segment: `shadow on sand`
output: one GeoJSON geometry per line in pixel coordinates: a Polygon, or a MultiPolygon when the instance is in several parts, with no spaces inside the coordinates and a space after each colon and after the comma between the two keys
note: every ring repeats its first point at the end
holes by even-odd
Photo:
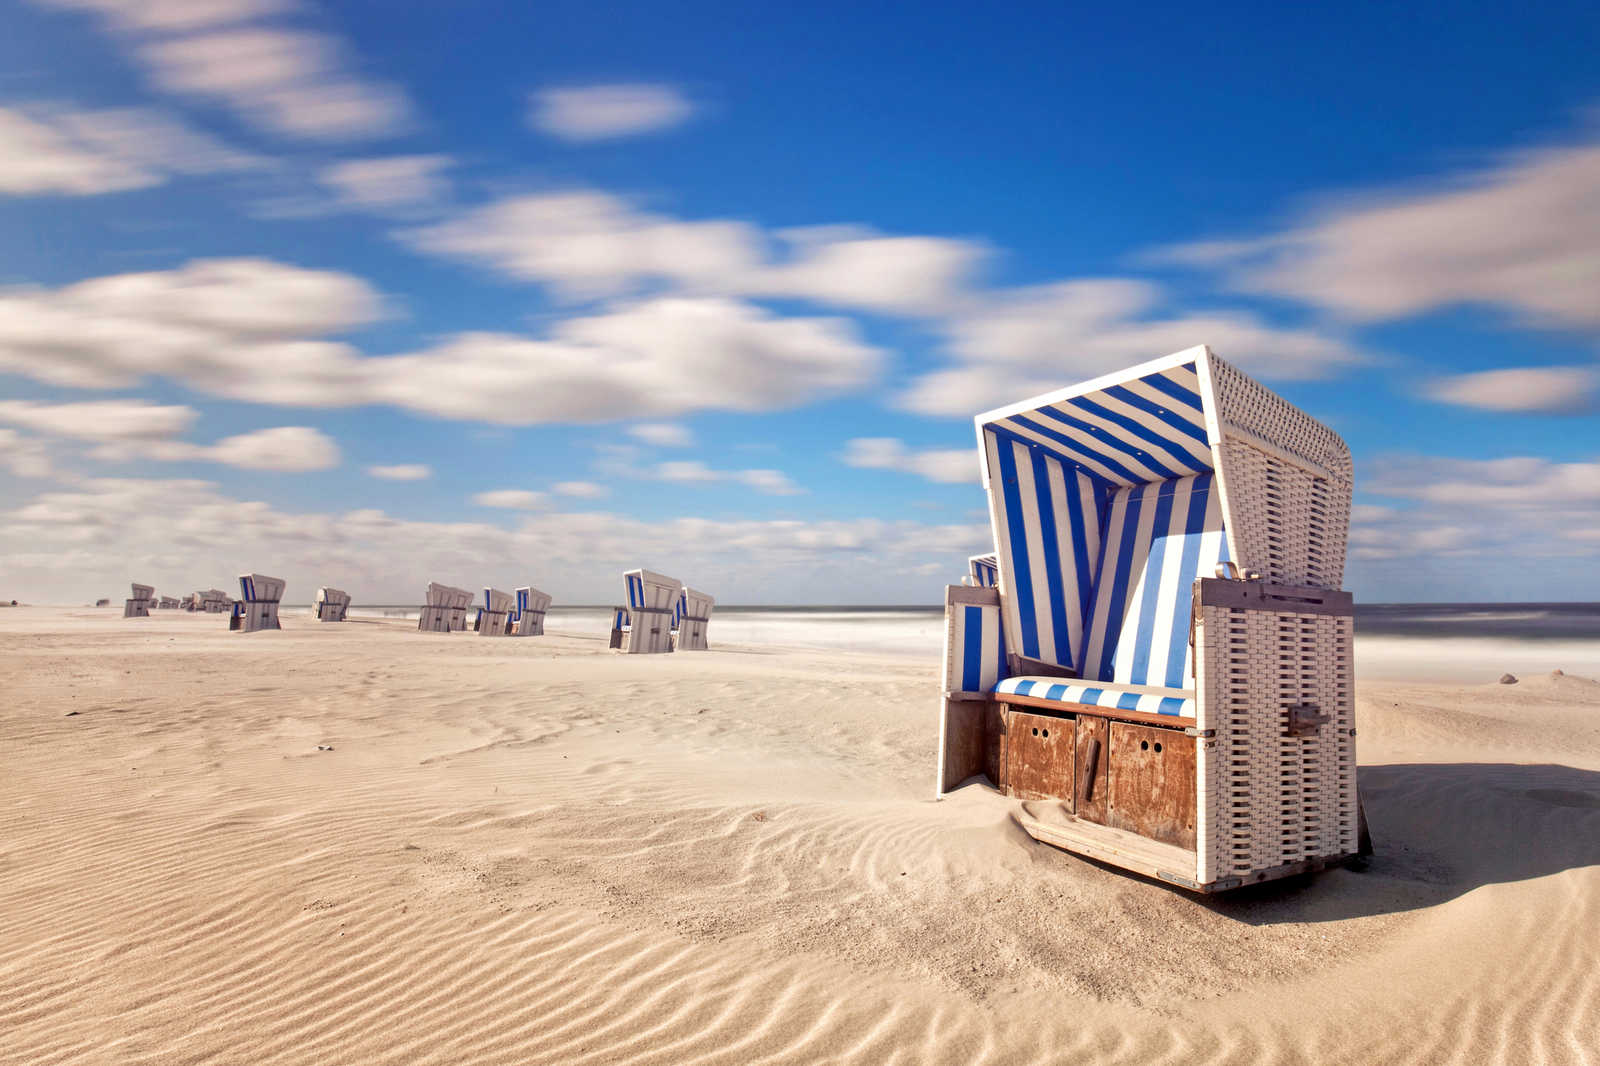
{"type": "Polygon", "coordinates": [[[1338,870],[1259,885],[1201,899],[1200,904],[1223,916],[1252,925],[1328,921],[1398,912],[1436,905],[1486,885],[1527,880],[1600,864],[1600,773],[1552,764],[1455,763],[1368,766],[1360,769],[1360,784],[1376,852],[1361,870],[1338,870]]]}

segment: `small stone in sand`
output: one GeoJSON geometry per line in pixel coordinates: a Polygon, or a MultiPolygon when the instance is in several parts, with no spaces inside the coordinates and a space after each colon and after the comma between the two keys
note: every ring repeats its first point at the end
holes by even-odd
{"type": "Polygon", "coordinates": [[[79,715],[81,712],[76,711],[67,712],[65,716],[70,717],[79,715]]]}
{"type": "Polygon", "coordinates": [[[1501,676],[1498,683],[1507,685],[1517,683],[1518,679],[1513,674],[1506,673],[1501,676]]]}

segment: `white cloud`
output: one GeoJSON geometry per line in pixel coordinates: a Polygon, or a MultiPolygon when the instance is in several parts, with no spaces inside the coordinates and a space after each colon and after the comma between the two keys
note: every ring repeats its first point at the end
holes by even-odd
{"type": "Polygon", "coordinates": [[[548,285],[569,300],[613,296],[663,284],[694,293],[797,299],[832,305],[907,314],[945,314],[965,298],[965,287],[988,250],[968,241],[928,237],[886,237],[858,227],[812,227],[769,233],[749,223],[731,220],[688,221],[642,211],[619,197],[593,190],[512,197],[491,203],[438,224],[401,233],[403,239],[423,252],[480,264],[507,276],[548,285]]]}
{"type": "Polygon", "coordinates": [[[112,400],[61,404],[44,404],[25,401],[0,401],[0,422],[20,426],[51,435],[104,442],[166,439],[185,432],[199,415],[193,408],[182,405],[155,405],[136,400],[112,400]]]}
{"type": "Polygon", "coordinates": [[[344,161],[324,168],[317,177],[320,183],[335,192],[343,206],[364,211],[393,212],[428,208],[444,200],[449,194],[449,181],[442,175],[452,164],[450,157],[442,155],[408,155],[344,161]]]}
{"type": "Polygon", "coordinates": [[[638,440],[661,447],[687,447],[692,445],[693,439],[691,431],[683,425],[674,423],[641,423],[628,427],[627,432],[638,440]]]}
{"type": "Polygon", "coordinates": [[[0,468],[18,477],[33,478],[45,478],[53,476],[54,471],[49,454],[43,443],[7,428],[0,428],[0,468]]]}
{"type": "Polygon", "coordinates": [[[128,387],[148,375],[163,375],[202,390],[259,402],[316,403],[324,388],[347,387],[360,368],[351,348],[310,338],[360,325],[378,318],[382,300],[363,282],[344,274],[307,270],[265,259],[196,260],[177,270],[117,275],[92,279],[53,290],[21,289],[0,292],[0,369],[53,384],[92,388],[128,387]]]}
{"type": "Polygon", "coordinates": [[[1595,597],[1600,538],[1594,537],[1600,506],[1600,461],[1559,462],[1533,457],[1475,460],[1419,455],[1387,455],[1374,460],[1356,481],[1363,494],[1385,502],[1358,504],[1352,511],[1349,582],[1376,590],[1375,598],[1458,599],[1525,601],[1595,597]]]}
{"type": "Polygon", "coordinates": [[[553,485],[550,490],[557,494],[579,498],[595,499],[608,495],[610,490],[605,486],[594,482],[584,481],[565,481],[553,485]]]}
{"type": "Polygon", "coordinates": [[[331,469],[341,462],[341,454],[336,442],[312,427],[290,426],[264,429],[224,438],[210,445],[171,440],[126,441],[104,446],[94,454],[104,460],[143,458],[173,462],[193,461],[218,463],[242,469],[279,472],[309,472],[331,469]]]}
{"type": "Polygon", "coordinates": [[[398,481],[415,481],[430,479],[433,472],[430,466],[423,464],[400,464],[398,465],[373,465],[366,468],[368,475],[380,479],[398,481]]]}
{"type": "Polygon", "coordinates": [[[1288,297],[1359,320],[1393,319],[1458,304],[1499,306],[1539,326],[1600,328],[1600,255],[1600,146],[1582,145],[1525,153],[1490,168],[1441,182],[1438,186],[1330,206],[1287,232],[1258,239],[1190,243],[1156,253],[1163,260],[1223,269],[1233,284],[1243,290],[1288,297]]]}
{"type": "Polygon", "coordinates": [[[979,462],[976,448],[912,451],[903,441],[893,438],[857,438],[848,441],[842,460],[852,467],[890,470],[913,474],[934,482],[978,484],[979,480],[979,462]]]}
{"type": "Polygon", "coordinates": [[[768,469],[719,470],[711,468],[702,462],[694,460],[667,461],[644,471],[644,475],[671,482],[688,483],[705,483],[728,482],[743,484],[767,495],[798,495],[806,491],[793,483],[782,471],[768,469]]]}
{"type": "Polygon", "coordinates": [[[156,31],[163,32],[184,32],[237,23],[284,12],[294,6],[287,0],[33,0],[37,5],[61,10],[88,12],[103,16],[118,30],[126,32],[156,31]]]}
{"type": "Polygon", "coordinates": [[[53,384],[89,388],[123,388],[156,374],[201,391],[256,403],[325,407],[382,404],[437,416],[508,425],[673,416],[706,409],[753,411],[786,408],[866,384],[877,375],[883,353],[861,342],[850,322],[827,318],[786,318],[726,299],[658,299],[559,322],[547,339],[502,334],[459,334],[421,352],[375,358],[323,337],[373,321],[382,312],[382,298],[358,278],[262,260],[195,261],[177,270],[105,277],[55,289],[0,292],[0,369],[53,384]]]}
{"type": "Polygon", "coordinates": [[[393,134],[403,129],[411,119],[410,103],[396,87],[355,74],[340,42],[324,33],[261,23],[261,19],[289,11],[295,5],[247,0],[160,0],[147,4],[126,0],[35,0],[46,6],[100,13],[113,31],[124,37],[131,52],[161,89],[223,103],[251,122],[279,135],[318,140],[359,139],[393,134]]]}
{"type": "Polygon", "coordinates": [[[1274,327],[1247,312],[1187,312],[1154,319],[1165,298],[1156,284],[1125,279],[1082,279],[995,293],[944,324],[955,366],[931,372],[913,381],[900,400],[907,408],[927,414],[966,415],[1200,344],[1208,344],[1224,358],[1251,373],[1270,379],[1326,378],[1363,358],[1337,339],[1315,331],[1274,327]]]}
{"type": "Polygon", "coordinates": [[[675,127],[687,121],[695,109],[692,101],[675,86],[659,84],[612,84],[542,90],[532,95],[528,121],[537,130],[568,141],[592,141],[636,135],[675,127]]]}
{"type": "Polygon", "coordinates": [[[35,107],[25,110],[0,108],[0,193],[16,195],[52,194],[86,196],[151,187],[165,183],[171,176],[237,172],[266,166],[262,159],[231,149],[206,133],[201,133],[156,110],[132,108],[93,110],[35,107]]]}
{"type": "Polygon", "coordinates": [[[716,575],[706,587],[725,602],[937,602],[944,580],[905,577],[911,569],[939,563],[938,572],[959,576],[966,558],[989,542],[987,524],[929,525],[907,520],[719,520],[691,517],[545,512],[512,518],[510,523],[403,520],[375,510],[299,513],[223,493],[212,483],[195,480],[93,479],[17,501],[0,519],[0,547],[11,595],[46,602],[80,602],[127,583],[131,573],[165,588],[201,588],[224,584],[253,560],[271,559],[274,573],[289,580],[288,600],[303,602],[334,572],[359,602],[416,603],[429,579],[473,587],[492,584],[508,589],[528,582],[528,559],[538,559],[560,604],[610,602],[622,591],[618,574],[646,557],[669,573],[716,575]]]}
{"type": "Polygon", "coordinates": [[[1507,412],[1559,414],[1579,414],[1594,410],[1600,393],[1600,369],[1585,367],[1545,367],[1496,370],[1444,377],[1432,382],[1426,389],[1426,394],[1438,401],[1483,409],[1507,412]]]}
{"type": "Polygon", "coordinates": [[[504,509],[521,510],[537,509],[543,505],[545,498],[544,493],[527,490],[504,489],[481,492],[474,495],[472,501],[481,506],[504,509]]]}

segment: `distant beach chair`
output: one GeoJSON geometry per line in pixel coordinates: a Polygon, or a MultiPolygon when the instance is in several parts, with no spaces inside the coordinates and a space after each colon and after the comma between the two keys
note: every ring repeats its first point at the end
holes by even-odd
{"type": "Polygon", "coordinates": [[[992,553],[969,557],[969,564],[970,584],[975,587],[997,587],[999,582],[999,569],[997,556],[992,553]]]}
{"type": "Polygon", "coordinates": [[[222,590],[213,588],[197,594],[201,597],[200,609],[206,613],[227,613],[233,608],[233,600],[222,590]]]}
{"type": "Polygon", "coordinates": [[[611,638],[611,646],[627,653],[659,653],[672,651],[671,620],[683,586],[677,580],[642,568],[624,573],[629,604],[613,610],[614,623],[611,638]]]}
{"type": "Polygon", "coordinates": [[[673,629],[677,632],[675,649],[679,651],[708,650],[706,630],[715,601],[711,596],[684,586],[675,605],[673,629]]]}
{"type": "Polygon", "coordinates": [[[1206,893],[1325,867],[1357,853],[1359,827],[1352,675],[1353,598],[1341,590],[1352,489],[1351,454],[1337,434],[1201,347],[976,416],[996,544],[998,587],[949,587],[938,792],[978,775],[1024,803],[1016,821],[1037,840],[1206,893]]]}
{"type": "Polygon", "coordinates": [[[124,618],[149,617],[149,611],[154,592],[153,586],[131,583],[132,598],[125,601],[124,618]]]}
{"type": "Polygon", "coordinates": [[[313,609],[314,617],[323,622],[341,622],[346,620],[350,597],[344,591],[328,587],[320,587],[317,591],[313,609]]]}
{"type": "Polygon", "coordinates": [[[479,613],[478,630],[479,636],[502,636],[509,635],[509,616],[515,601],[511,595],[500,590],[492,588],[485,588],[483,606],[479,613]]]}
{"type": "Polygon", "coordinates": [[[514,623],[511,631],[513,635],[524,636],[544,636],[545,617],[553,598],[549,595],[531,587],[519,587],[515,593],[516,599],[513,614],[514,623]]]}
{"type": "Polygon", "coordinates": [[[234,605],[230,622],[230,630],[245,632],[281,629],[278,612],[285,585],[284,580],[257,574],[240,575],[241,599],[234,605]]]}
{"type": "Polygon", "coordinates": [[[470,601],[470,594],[458,588],[438,583],[429,583],[425,595],[426,602],[420,609],[418,631],[447,633],[464,627],[465,598],[470,601]],[[458,612],[462,620],[459,627],[455,624],[458,612]]]}
{"type": "Polygon", "coordinates": [[[160,596],[158,603],[158,609],[176,609],[181,606],[181,602],[178,598],[166,596],[160,596]]]}

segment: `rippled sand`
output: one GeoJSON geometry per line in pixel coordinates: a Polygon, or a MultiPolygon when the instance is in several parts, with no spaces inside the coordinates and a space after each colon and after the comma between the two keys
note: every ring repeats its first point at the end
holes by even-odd
{"type": "Polygon", "coordinates": [[[1117,873],[1034,843],[1009,822],[1010,802],[978,788],[932,803],[937,661],[730,645],[702,655],[616,657],[598,634],[498,640],[418,634],[399,622],[316,623],[291,616],[285,633],[229,635],[225,618],[175,613],[126,622],[108,611],[0,610],[0,810],[0,1061],[20,1063],[1147,1062],[1587,1062],[1600,1054],[1600,686],[1577,677],[1526,678],[1518,686],[1362,684],[1358,692],[1362,786],[1380,855],[1370,867],[1208,900],[1117,873]]]}

